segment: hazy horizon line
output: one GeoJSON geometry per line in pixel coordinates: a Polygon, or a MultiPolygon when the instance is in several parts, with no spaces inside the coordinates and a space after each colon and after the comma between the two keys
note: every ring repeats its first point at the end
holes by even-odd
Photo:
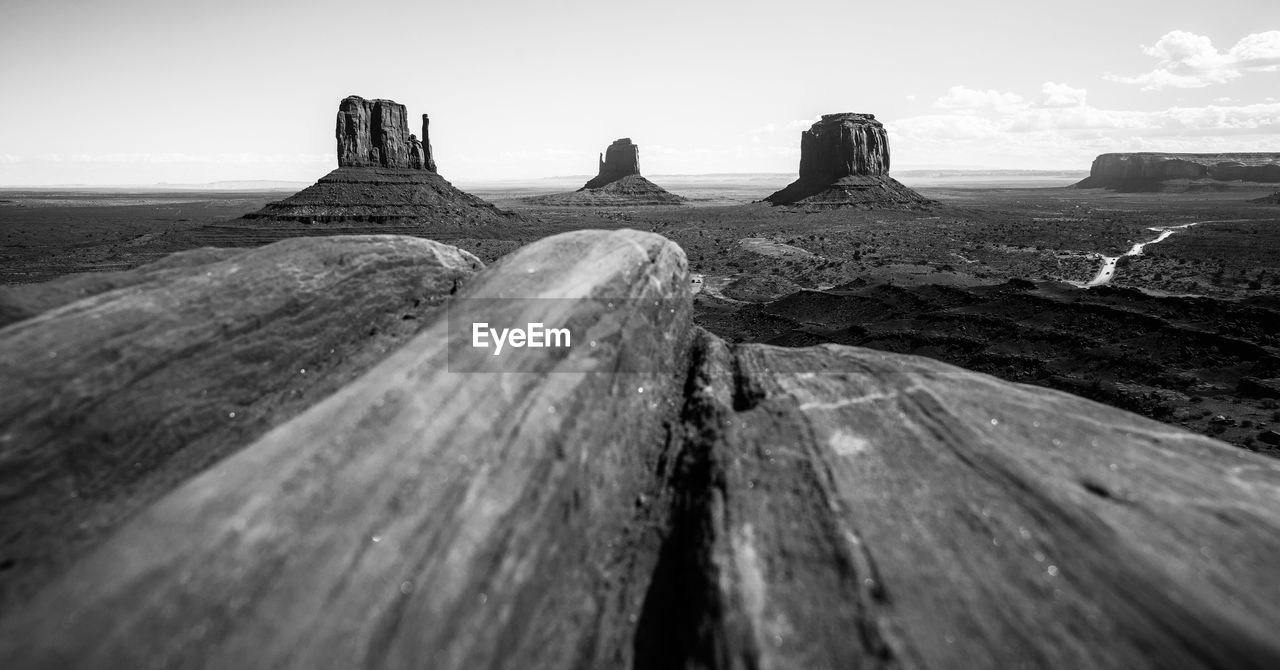
{"type": "MultiPolygon", "coordinates": [[[[25,184],[0,184],[0,190],[26,189],[87,188],[183,188],[275,184],[280,188],[311,185],[315,180],[294,180],[246,178],[200,182],[100,183],[72,182],[25,184]]],[[[890,171],[890,174],[924,173],[999,174],[1088,174],[1089,168],[1005,168],[999,167],[914,166],[890,171]]],[[[794,180],[798,174],[794,172],[707,172],[703,173],[654,173],[647,176],[654,178],[726,177],[774,177],[794,180]]],[[[589,180],[596,175],[583,173],[579,174],[530,177],[494,177],[460,178],[452,180],[461,183],[484,183],[527,182],[561,180],[589,180]]]]}

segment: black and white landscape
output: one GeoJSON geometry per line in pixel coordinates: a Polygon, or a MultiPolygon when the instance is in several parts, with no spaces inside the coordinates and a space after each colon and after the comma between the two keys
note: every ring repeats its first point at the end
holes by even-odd
{"type": "Polygon", "coordinates": [[[1280,666],[1280,154],[1280,26],[1263,0],[1228,9],[1187,2],[1075,3],[1069,12],[1000,4],[855,7],[838,2],[385,4],[365,14],[335,3],[180,6],[130,0],[112,8],[29,3],[6,10],[0,36],[5,88],[24,103],[0,108],[0,668],[1272,668],[1280,666]]]}

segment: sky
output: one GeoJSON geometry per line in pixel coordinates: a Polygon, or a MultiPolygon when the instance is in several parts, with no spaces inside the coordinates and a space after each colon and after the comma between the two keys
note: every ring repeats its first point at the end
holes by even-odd
{"type": "Polygon", "coordinates": [[[0,0],[0,185],[205,183],[226,180],[312,181],[336,166],[334,120],[339,99],[351,94],[406,104],[411,118],[428,112],[439,173],[457,182],[594,174],[597,154],[617,137],[637,142],[644,174],[795,173],[799,163],[799,134],[824,112],[873,112],[888,129],[893,168],[1087,169],[1094,156],[1109,151],[1280,151],[1280,3],[1275,0],[1074,0],[1070,2],[889,0],[881,2],[702,0],[627,2],[559,0],[333,2],[329,0],[121,0],[93,3],[64,0],[0,0]]]}

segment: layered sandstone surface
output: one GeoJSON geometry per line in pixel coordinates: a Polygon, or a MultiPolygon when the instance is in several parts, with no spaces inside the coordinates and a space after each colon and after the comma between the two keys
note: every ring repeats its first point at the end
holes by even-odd
{"type": "Polygon", "coordinates": [[[0,397],[0,539],[0,612],[8,608],[89,547],[118,522],[208,466],[335,391],[411,337],[482,264],[467,252],[428,240],[393,236],[294,238],[252,250],[198,250],[177,254],[130,272],[83,276],[0,290],[0,302],[23,305],[27,315],[0,330],[0,374],[6,390],[0,397]]]}
{"type": "Polygon", "coordinates": [[[1124,191],[1138,191],[1157,190],[1167,186],[1165,182],[1180,180],[1238,181],[1272,183],[1280,183],[1280,153],[1231,153],[1209,154],[1139,152],[1141,153],[1113,153],[1098,155],[1091,167],[1090,176],[1076,184],[1075,188],[1105,188],[1124,191]]]}
{"type": "Polygon", "coordinates": [[[689,278],[681,249],[655,234],[583,231],[542,239],[483,271],[458,294],[449,313],[368,373],[141,511],[97,549],[0,622],[0,656],[12,667],[418,667],[428,658],[434,668],[695,667],[953,667],[1269,668],[1280,662],[1280,562],[1280,463],[1062,392],[1015,384],[922,358],[833,345],[793,349],[730,344],[690,325],[689,278]],[[523,348],[499,361],[451,335],[453,326],[481,318],[572,326],[577,346],[554,350],[523,348]]]}
{"type": "Polygon", "coordinates": [[[825,115],[801,136],[801,159],[798,180],[764,199],[776,205],[800,205],[817,208],[852,206],[864,208],[914,208],[926,206],[929,201],[889,176],[890,157],[887,134],[883,126],[872,114],[840,113],[825,115]]]}

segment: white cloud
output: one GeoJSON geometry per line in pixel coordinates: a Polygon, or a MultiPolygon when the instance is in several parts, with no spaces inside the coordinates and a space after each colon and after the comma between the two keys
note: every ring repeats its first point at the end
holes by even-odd
{"type": "Polygon", "coordinates": [[[0,164],[14,164],[22,162],[22,157],[14,155],[5,153],[6,154],[0,154],[0,164]]]}
{"type": "Polygon", "coordinates": [[[977,90],[958,85],[950,88],[944,95],[934,102],[933,106],[941,109],[964,110],[995,109],[1000,110],[1017,109],[1027,106],[1022,97],[1012,93],[1004,93],[994,90],[977,90]]]}
{"type": "Polygon", "coordinates": [[[1085,105],[1087,90],[1074,88],[1066,84],[1061,84],[1053,82],[1047,82],[1042,85],[1042,91],[1044,98],[1041,104],[1047,107],[1067,107],[1080,106],[1085,105]]]}
{"type": "Polygon", "coordinates": [[[1040,88],[1045,97],[1044,104],[991,106],[982,109],[962,108],[886,122],[897,165],[952,163],[1000,166],[1047,167],[1087,166],[1096,154],[1112,151],[1182,151],[1195,152],[1280,150],[1280,101],[1245,105],[1210,105],[1198,107],[1175,107],[1152,111],[1104,109],[1085,104],[1085,90],[1050,82],[1040,88]]]}
{"type": "Polygon", "coordinates": [[[1141,46],[1144,53],[1159,60],[1155,69],[1148,73],[1132,76],[1106,75],[1106,79],[1120,83],[1141,84],[1143,90],[1158,90],[1166,88],[1200,88],[1237,79],[1249,72],[1272,72],[1280,70],[1280,31],[1273,30],[1245,36],[1226,52],[1219,52],[1208,37],[1184,31],[1171,31],[1160,38],[1153,47],[1141,46]]]}

